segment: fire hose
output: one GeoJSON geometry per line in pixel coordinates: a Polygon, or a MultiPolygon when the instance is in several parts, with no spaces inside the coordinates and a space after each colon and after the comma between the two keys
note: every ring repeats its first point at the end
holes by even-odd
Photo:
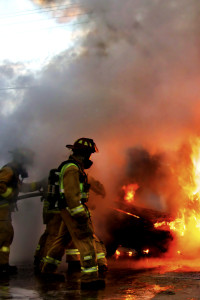
{"type": "Polygon", "coordinates": [[[23,195],[21,195],[17,197],[17,201],[20,200],[21,200],[28,198],[37,197],[41,196],[39,197],[44,197],[44,193],[42,192],[33,192],[31,193],[27,193],[23,195]]]}

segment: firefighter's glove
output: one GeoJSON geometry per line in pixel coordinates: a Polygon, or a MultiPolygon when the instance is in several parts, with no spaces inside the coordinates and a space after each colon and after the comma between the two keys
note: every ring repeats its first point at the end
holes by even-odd
{"type": "Polygon", "coordinates": [[[98,180],[97,183],[97,187],[99,196],[100,194],[104,199],[106,195],[106,192],[103,184],[101,184],[98,180]]]}
{"type": "Polygon", "coordinates": [[[88,237],[92,237],[93,235],[93,231],[91,227],[90,229],[90,227],[88,223],[88,222],[81,223],[79,222],[77,226],[77,229],[76,234],[78,238],[79,239],[83,239],[88,237]]]}
{"type": "Polygon", "coordinates": [[[101,182],[97,180],[92,177],[91,176],[89,183],[90,181],[90,187],[92,191],[93,189],[93,193],[94,192],[98,195],[102,196],[104,198],[106,196],[106,192],[104,186],[101,182]]]}
{"type": "MultiPolygon", "coordinates": [[[[30,184],[31,190],[32,192],[37,190],[41,191],[42,189],[44,192],[44,179],[43,179],[39,181],[35,181],[30,184]]],[[[23,187],[23,191],[24,193],[24,188],[26,187],[23,187]]]]}

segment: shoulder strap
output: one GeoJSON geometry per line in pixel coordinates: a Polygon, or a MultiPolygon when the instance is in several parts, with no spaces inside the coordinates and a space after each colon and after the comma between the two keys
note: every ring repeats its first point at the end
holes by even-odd
{"type": "Polygon", "coordinates": [[[60,166],[58,167],[59,175],[59,181],[60,193],[63,193],[64,189],[63,184],[63,177],[65,170],[69,167],[73,165],[77,167],[80,171],[80,168],[78,164],[73,160],[68,160],[63,162],[62,162],[60,166]]]}
{"type": "Polygon", "coordinates": [[[62,162],[58,168],[59,173],[60,171],[60,176],[64,176],[63,175],[66,169],[67,168],[73,165],[77,167],[78,167],[79,171],[80,170],[80,166],[73,160],[70,160],[69,158],[69,160],[62,162]]]}

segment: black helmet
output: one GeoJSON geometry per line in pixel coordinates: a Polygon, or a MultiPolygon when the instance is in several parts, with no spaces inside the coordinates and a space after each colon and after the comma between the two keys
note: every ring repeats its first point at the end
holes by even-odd
{"type": "Polygon", "coordinates": [[[79,138],[79,139],[75,141],[73,145],[66,145],[66,147],[73,150],[74,151],[81,151],[95,153],[93,152],[98,152],[98,150],[95,143],[94,143],[93,139],[87,138],[79,138]]]}

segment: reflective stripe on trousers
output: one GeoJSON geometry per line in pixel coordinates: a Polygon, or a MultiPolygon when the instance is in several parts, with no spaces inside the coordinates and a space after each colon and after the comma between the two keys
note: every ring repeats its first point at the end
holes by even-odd
{"type": "Polygon", "coordinates": [[[44,263],[53,264],[57,266],[58,265],[62,262],[60,261],[48,256],[47,255],[44,259],[43,257],[43,261],[44,263]]]}
{"type": "Polygon", "coordinates": [[[80,253],[78,249],[67,249],[66,251],[66,255],[80,255],[80,253]]]}
{"type": "MultiPolygon", "coordinates": [[[[66,255],[79,255],[80,253],[78,249],[67,249],[66,251],[66,255]]],[[[100,252],[102,253],[97,253],[97,260],[102,259],[106,257],[104,252],[100,252]]],[[[87,256],[86,257],[85,255],[84,260],[88,260],[92,259],[92,256],[90,255],[87,256]]]]}
{"type": "Polygon", "coordinates": [[[86,274],[96,272],[98,271],[98,266],[92,266],[94,267],[87,268],[81,267],[81,272],[84,273],[88,273],[86,274]]]}
{"type": "Polygon", "coordinates": [[[97,260],[104,258],[105,258],[105,253],[101,252],[103,253],[97,253],[97,260]]]}
{"type": "Polygon", "coordinates": [[[91,260],[92,260],[92,256],[90,255],[86,255],[88,256],[84,256],[83,259],[84,261],[91,260]]]}

